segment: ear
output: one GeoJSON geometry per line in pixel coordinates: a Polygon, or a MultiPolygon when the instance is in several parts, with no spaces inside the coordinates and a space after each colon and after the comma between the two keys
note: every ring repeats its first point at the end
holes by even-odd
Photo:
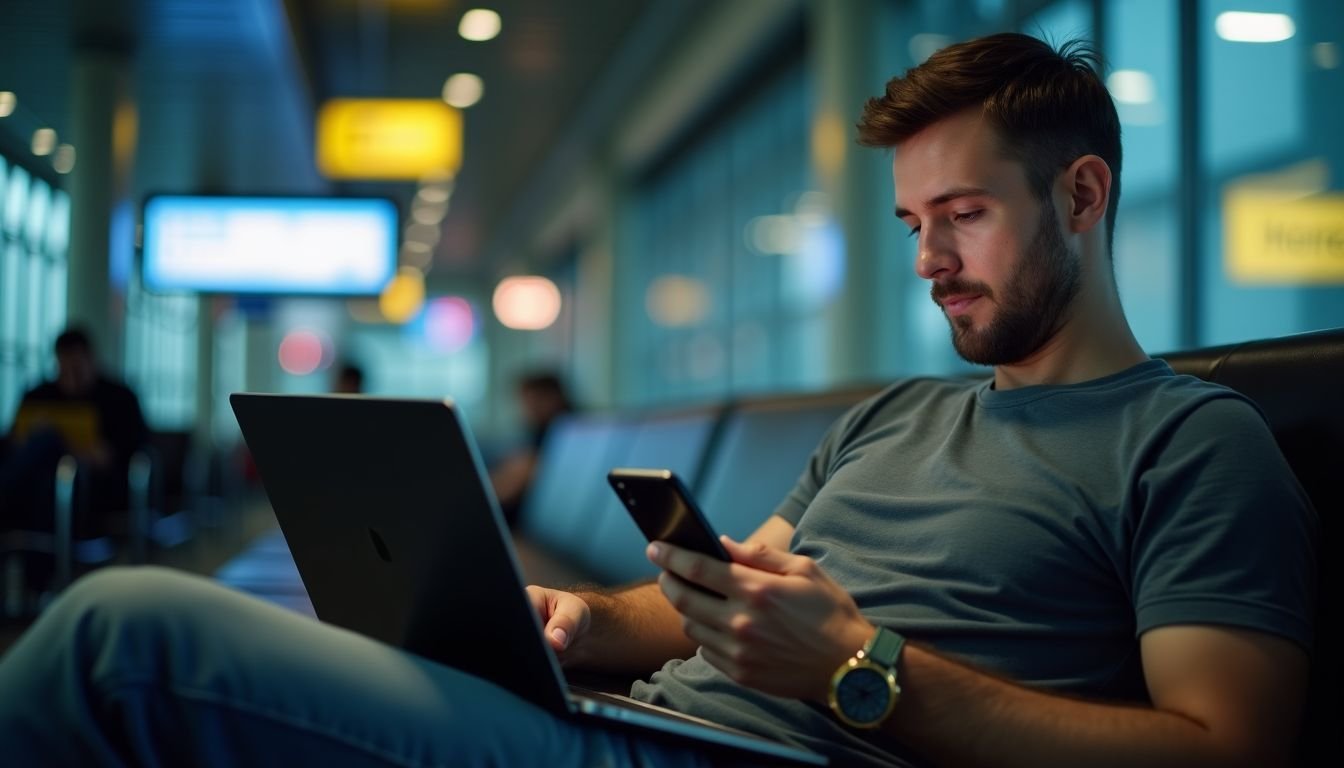
{"type": "Polygon", "coordinates": [[[1067,226],[1069,231],[1077,233],[1087,232],[1104,221],[1109,202],[1112,177],[1107,163],[1099,156],[1090,154],[1077,158],[1061,176],[1064,192],[1068,195],[1067,226]]]}

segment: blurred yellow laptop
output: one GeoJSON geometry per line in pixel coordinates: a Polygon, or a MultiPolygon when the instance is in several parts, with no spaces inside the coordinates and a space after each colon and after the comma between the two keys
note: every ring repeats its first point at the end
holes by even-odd
{"type": "Polygon", "coordinates": [[[16,443],[25,442],[33,432],[45,428],[52,429],[61,435],[68,451],[78,454],[91,453],[99,442],[99,416],[93,404],[82,402],[42,401],[29,401],[21,404],[12,429],[12,436],[16,443]]]}

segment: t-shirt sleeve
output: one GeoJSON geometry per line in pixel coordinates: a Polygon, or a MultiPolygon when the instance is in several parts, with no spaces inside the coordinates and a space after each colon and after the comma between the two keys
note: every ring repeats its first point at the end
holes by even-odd
{"type": "Polygon", "coordinates": [[[1227,395],[1204,402],[1185,417],[1155,449],[1153,459],[1138,480],[1141,509],[1135,524],[1131,564],[1137,634],[1159,626],[1178,624],[1219,624],[1259,630],[1283,636],[1310,650],[1315,592],[1317,516],[1259,413],[1245,400],[1227,395]]]}
{"type": "Polygon", "coordinates": [[[794,486],[773,512],[796,528],[804,513],[829,477],[836,458],[857,423],[863,420],[871,408],[874,398],[854,406],[832,424],[810,456],[802,472],[794,486]]]}

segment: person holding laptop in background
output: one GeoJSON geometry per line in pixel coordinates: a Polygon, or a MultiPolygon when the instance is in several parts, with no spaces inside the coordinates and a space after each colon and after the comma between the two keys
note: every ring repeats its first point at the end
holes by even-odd
{"type": "MultiPolygon", "coordinates": [[[[1004,33],[950,46],[887,85],[886,94],[869,102],[859,126],[862,143],[892,148],[897,213],[918,240],[916,269],[947,316],[958,353],[995,369],[991,382],[907,379],[856,407],[833,426],[774,515],[744,542],[725,541],[731,565],[655,542],[648,555],[665,570],[657,582],[605,594],[528,587],[548,639],[567,667],[654,675],[632,689],[635,698],[814,749],[842,765],[1282,765],[1289,760],[1306,686],[1312,625],[1316,517],[1253,404],[1229,390],[1177,375],[1138,347],[1120,307],[1109,255],[1119,190],[1120,140],[1116,110],[1085,50],[1004,33]]],[[[45,763],[229,759],[364,764],[704,765],[694,753],[560,720],[480,680],[342,631],[305,621],[198,580],[156,572],[121,571],[73,587],[0,664],[0,749],[45,763]]]]}
{"type": "MultiPolygon", "coordinates": [[[[0,469],[0,529],[50,529],[54,502],[54,477],[57,463],[63,455],[74,455],[91,475],[87,499],[78,500],[95,511],[124,510],[128,503],[127,473],[131,457],[147,440],[148,431],[137,396],[129,387],[101,373],[89,334],[79,328],[68,328],[55,339],[54,349],[57,366],[57,378],[41,383],[23,396],[12,423],[10,452],[0,469]]],[[[82,520],[87,529],[76,533],[88,535],[106,533],[103,519],[82,520]]]]}

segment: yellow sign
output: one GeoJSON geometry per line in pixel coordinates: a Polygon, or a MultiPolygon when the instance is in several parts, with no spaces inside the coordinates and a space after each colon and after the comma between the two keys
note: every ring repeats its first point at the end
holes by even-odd
{"type": "Polygon", "coordinates": [[[462,162],[462,117],[459,111],[437,99],[393,99],[375,100],[335,99],[325,103],[319,113],[317,123],[317,164],[321,174],[334,179],[390,180],[411,180],[434,174],[455,174],[462,162]]]}
{"type": "Polygon", "coordinates": [[[1344,195],[1315,195],[1296,198],[1268,191],[1235,190],[1227,193],[1224,199],[1224,229],[1228,272],[1233,279],[1246,283],[1344,283],[1344,195]]]}

